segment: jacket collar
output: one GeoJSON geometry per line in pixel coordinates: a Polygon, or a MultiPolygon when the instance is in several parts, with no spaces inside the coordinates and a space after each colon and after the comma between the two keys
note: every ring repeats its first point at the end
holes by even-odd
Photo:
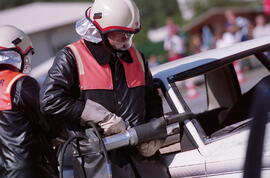
{"type": "Polygon", "coordinates": [[[90,51],[99,64],[102,65],[109,64],[110,60],[113,58],[119,58],[124,61],[130,63],[134,62],[128,50],[124,51],[117,51],[113,52],[107,48],[101,43],[95,44],[97,43],[94,43],[84,40],[84,44],[85,43],[87,47],[90,51]]]}

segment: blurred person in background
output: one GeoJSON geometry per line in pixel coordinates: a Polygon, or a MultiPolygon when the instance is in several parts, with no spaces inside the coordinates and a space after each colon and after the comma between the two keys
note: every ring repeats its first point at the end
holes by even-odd
{"type": "MultiPolygon", "coordinates": [[[[264,16],[262,15],[258,15],[257,17],[256,15],[255,22],[255,26],[253,30],[253,38],[258,38],[270,35],[270,24],[265,22],[267,21],[266,20],[264,16]]],[[[266,52],[266,54],[269,58],[270,56],[270,52],[266,52]]]]}
{"type": "Polygon", "coordinates": [[[227,27],[225,32],[223,33],[216,33],[216,48],[220,48],[229,46],[238,42],[238,41],[235,35],[237,33],[238,29],[238,27],[234,25],[231,25],[227,27]]]}
{"type": "Polygon", "coordinates": [[[184,38],[179,34],[180,30],[179,31],[179,26],[175,24],[172,18],[169,18],[166,20],[167,36],[164,41],[164,48],[168,55],[168,61],[171,61],[179,59],[183,57],[185,52],[184,42],[184,38]]]}
{"type": "MultiPolygon", "coordinates": [[[[190,37],[189,44],[189,54],[192,55],[202,52],[204,50],[206,50],[203,46],[202,40],[200,34],[194,34],[190,37]]],[[[186,90],[186,95],[188,99],[194,99],[198,97],[199,95],[199,91],[198,93],[197,86],[195,84],[195,78],[192,78],[185,80],[184,83],[186,90]]]]}
{"type": "Polygon", "coordinates": [[[204,27],[203,25],[202,32],[202,45],[203,51],[211,49],[214,47],[214,35],[212,30],[209,26],[205,25],[204,27]]]}
{"type": "Polygon", "coordinates": [[[52,149],[48,135],[49,131],[48,124],[41,116],[39,105],[39,86],[36,80],[25,74],[31,71],[31,59],[34,52],[30,38],[21,30],[13,26],[5,25],[7,26],[0,26],[0,118],[1,122],[0,129],[0,177],[7,178],[50,178],[57,177],[57,168],[56,159],[53,155],[52,149]]]}
{"type": "Polygon", "coordinates": [[[253,30],[253,38],[257,38],[262,37],[269,35],[270,35],[270,24],[267,24],[264,16],[262,15],[258,15],[257,17],[256,15],[255,22],[255,26],[253,30]]]}
{"type": "Polygon", "coordinates": [[[195,34],[191,36],[189,42],[189,52],[192,56],[192,54],[196,54],[202,52],[204,48],[203,47],[202,41],[200,36],[199,34],[195,34]]]}
{"type": "MultiPolygon", "coordinates": [[[[246,18],[240,16],[236,17],[233,11],[229,9],[225,11],[224,15],[226,19],[225,25],[225,31],[222,36],[222,38],[217,41],[216,42],[216,47],[219,48],[226,47],[236,43],[248,40],[249,33],[249,29],[250,23],[246,18]]],[[[235,62],[233,64],[236,71],[239,82],[241,83],[245,82],[245,78],[243,74],[242,68],[243,67],[241,66],[245,64],[241,64],[237,61],[233,61],[235,62]]]]}
{"type": "Polygon", "coordinates": [[[176,24],[175,23],[173,19],[174,18],[169,17],[167,18],[165,24],[166,22],[166,27],[168,35],[178,33],[180,31],[180,27],[176,24]]]}
{"type": "MultiPolygon", "coordinates": [[[[67,46],[56,54],[54,63],[50,70],[41,90],[41,106],[42,112],[46,115],[63,121],[66,126],[70,136],[85,135],[85,129],[88,128],[87,122],[91,122],[100,128],[100,132],[103,137],[123,132],[128,128],[136,126],[150,121],[150,119],[163,116],[162,101],[158,94],[157,90],[153,88],[153,83],[151,74],[144,56],[133,46],[133,36],[140,31],[140,15],[137,7],[133,0],[96,0],[89,9],[86,10],[85,17],[80,20],[76,23],[76,30],[82,39],[67,46]]],[[[134,147],[125,147],[114,150],[108,152],[110,163],[112,170],[112,177],[123,178],[134,178],[138,177],[149,178],[165,178],[169,177],[167,167],[160,161],[159,149],[164,141],[161,140],[153,140],[134,147]]],[[[100,149],[96,149],[92,147],[91,143],[86,140],[82,140],[74,143],[74,175],[76,178],[85,177],[105,177],[108,175],[104,157],[100,149]]]]}
{"type": "Polygon", "coordinates": [[[235,42],[239,42],[248,40],[249,27],[250,23],[248,19],[245,18],[240,16],[236,16],[232,10],[229,9],[225,11],[224,15],[226,20],[224,25],[225,29],[226,32],[230,32],[235,40],[235,42]]]}

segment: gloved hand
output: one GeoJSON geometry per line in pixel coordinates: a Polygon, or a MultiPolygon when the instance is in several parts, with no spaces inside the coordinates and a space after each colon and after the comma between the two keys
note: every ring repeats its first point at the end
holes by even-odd
{"type": "Polygon", "coordinates": [[[159,139],[157,140],[152,140],[148,142],[144,143],[141,144],[137,146],[137,149],[141,155],[145,157],[149,157],[153,155],[160,149],[164,142],[164,140],[159,139]]]}
{"type": "Polygon", "coordinates": [[[98,123],[98,124],[103,130],[105,135],[109,135],[118,133],[123,132],[126,128],[125,123],[122,118],[117,116],[109,111],[104,107],[101,105],[100,104],[88,99],[86,102],[85,107],[82,113],[81,118],[81,124],[83,124],[90,121],[94,123],[98,123]]]}
{"type": "Polygon", "coordinates": [[[108,117],[104,120],[98,123],[98,124],[102,129],[104,133],[104,135],[110,135],[123,132],[127,129],[126,128],[125,123],[121,117],[119,117],[112,113],[111,116],[108,117]]]}

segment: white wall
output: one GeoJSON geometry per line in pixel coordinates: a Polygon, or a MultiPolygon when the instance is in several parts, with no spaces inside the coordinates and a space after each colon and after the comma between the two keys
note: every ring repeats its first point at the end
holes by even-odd
{"type": "Polygon", "coordinates": [[[44,62],[54,55],[61,49],[68,44],[79,39],[79,36],[76,34],[74,24],[71,24],[57,28],[47,30],[32,34],[30,34],[30,38],[32,39],[33,43],[33,48],[34,46],[36,52],[33,58],[32,62],[33,68],[44,62]]]}

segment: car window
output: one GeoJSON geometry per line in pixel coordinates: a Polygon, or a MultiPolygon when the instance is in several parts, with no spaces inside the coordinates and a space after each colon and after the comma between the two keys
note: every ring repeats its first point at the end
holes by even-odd
{"type": "Polygon", "coordinates": [[[251,111],[250,104],[252,104],[253,91],[257,86],[261,80],[267,78],[270,74],[266,67],[254,56],[249,56],[233,62],[229,64],[208,72],[202,75],[176,82],[175,83],[183,99],[182,104],[188,106],[191,111],[197,115],[196,121],[198,125],[208,137],[217,137],[249,127],[252,116],[251,111]],[[210,84],[213,88],[209,87],[210,84]]]}
{"type": "Polygon", "coordinates": [[[172,110],[169,105],[161,89],[162,88],[157,88],[159,94],[162,99],[163,109],[163,111],[165,115],[169,115],[171,112],[172,114],[172,110]]]}
{"type": "Polygon", "coordinates": [[[251,56],[244,58],[237,61],[234,66],[239,82],[242,94],[247,92],[248,91],[253,87],[254,87],[256,83],[266,76],[269,75],[269,72],[261,63],[255,56],[251,56]]]}
{"type": "Polygon", "coordinates": [[[181,93],[184,100],[190,109],[193,113],[199,113],[204,111],[207,110],[207,102],[206,93],[205,80],[203,75],[200,75],[189,79],[177,82],[176,83],[177,86],[181,93]]]}

